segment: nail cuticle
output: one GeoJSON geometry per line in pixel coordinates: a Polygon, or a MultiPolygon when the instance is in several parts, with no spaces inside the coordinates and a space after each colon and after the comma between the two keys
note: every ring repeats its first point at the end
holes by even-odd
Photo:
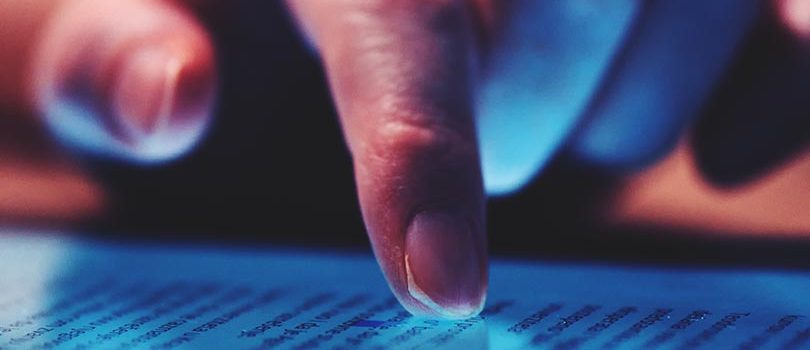
{"type": "Polygon", "coordinates": [[[158,48],[140,48],[128,56],[118,75],[113,102],[113,113],[125,137],[136,143],[161,132],[169,123],[172,116],[179,76],[183,63],[171,52],[158,48]]]}
{"type": "Polygon", "coordinates": [[[455,319],[472,317],[482,310],[485,297],[485,267],[481,266],[484,258],[479,242],[480,238],[468,220],[460,216],[438,211],[426,211],[415,214],[406,232],[406,246],[404,262],[407,290],[411,297],[436,316],[455,319]]]}
{"type": "Polygon", "coordinates": [[[405,263],[408,292],[412,298],[419,302],[425,307],[431,310],[439,316],[449,319],[466,319],[474,316],[481,312],[484,306],[486,298],[486,293],[484,291],[479,303],[472,303],[460,305],[451,305],[443,306],[435,301],[424,291],[418,285],[415,281],[409,263],[407,253],[405,256],[405,263]]]}
{"type": "Polygon", "coordinates": [[[120,147],[129,155],[140,161],[152,162],[172,159],[190,149],[200,138],[209,123],[214,98],[215,78],[211,69],[200,59],[189,56],[189,50],[164,41],[150,43],[134,44],[126,49],[118,58],[120,62],[111,70],[111,94],[108,98],[107,118],[112,122],[108,126],[108,132],[116,137],[120,147]]]}

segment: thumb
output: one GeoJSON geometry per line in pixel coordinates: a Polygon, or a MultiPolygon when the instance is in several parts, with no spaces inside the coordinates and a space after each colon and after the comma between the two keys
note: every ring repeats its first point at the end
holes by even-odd
{"type": "Polygon", "coordinates": [[[202,27],[184,10],[168,2],[155,0],[131,0],[109,1],[78,0],[59,2],[41,29],[37,45],[31,52],[30,76],[24,83],[30,93],[29,101],[59,138],[67,144],[88,152],[146,162],[166,160],[180,155],[196,144],[210,120],[216,79],[212,43],[202,27]]]}

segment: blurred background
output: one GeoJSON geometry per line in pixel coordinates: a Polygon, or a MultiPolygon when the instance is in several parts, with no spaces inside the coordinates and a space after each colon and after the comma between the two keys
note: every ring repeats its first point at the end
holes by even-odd
{"type": "MultiPolygon", "coordinates": [[[[223,12],[201,14],[202,20],[214,35],[220,67],[220,92],[215,121],[204,141],[187,157],[160,166],[144,166],[67,151],[57,145],[38,123],[8,117],[9,111],[0,114],[0,225],[29,228],[64,228],[108,238],[204,241],[219,244],[274,244],[367,249],[368,245],[357,202],[350,159],[343,140],[320,62],[278,1],[240,0],[223,12]]],[[[541,171],[490,200],[488,221],[490,245],[493,254],[700,263],[807,265],[810,246],[810,122],[810,41],[784,22],[774,6],[761,5],[714,81],[707,96],[689,116],[684,128],[653,161],[618,167],[584,161],[575,144],[581,125],[560,143],[541,171]]],[[[604,70],[618,69],[631,58],[621,56],[622,47],[634,45],[634,25],[629,26],[604,70]]],[[[673,68],[673,77],[702,71],[699,61],[673,68]]],[[[586,101],[598,100],[599,88],[570,97],[586,101]]],[[[568,35],[551,24],[543,26],[552,38],[568,35]]],[[[634,23],[643,18],[644,6],[628,15],[634,23]]],[[[689,17],[668,18],[676,25],[690,26],[689,17]]],[[[689,94],[688,86],[674,85],[671,94],[689,94]]],[[[610,84],[611,75],[603,72],[597,86],[610,84]]],[[[662,104],[652,106],[665,114],[677,108],[662,104]]],[[[548,7],[561,13],[570,9],[560,4],[548,7]]],[[[744,16],[731,7],[724,11],[730,16],[744,16]]],[[[711,34],[697,32],[697,39],[711,34]]],[[[684,52],[698,49],[685,45],[684,52]]]]}

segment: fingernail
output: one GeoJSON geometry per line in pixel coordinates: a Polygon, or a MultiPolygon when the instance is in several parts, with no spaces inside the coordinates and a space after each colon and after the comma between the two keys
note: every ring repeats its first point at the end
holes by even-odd
{"type": "Polygon", "coordinates": [[[455,216],[439,212],[424,212],[415,216],[407,231],[405,262],[408,290],[412,297],[434,312],[436,316],[454,319],[468,318],[476,315],[482,309],[485,297],[486,279],[483,266],[484,255],[478,243],[479,237],[474,232],[469,222],[455,216]]]}
{"type": "Polygon", "coordinates": [[[136,49],[124,59],[118,71],[112,97],[112,115],[119,124],[122,135],[137,154],[144,158],[164,158],[174,153],[180,154],[197,139],[208,119],[213,97],[213,79],[205,75],[212,72],[192,66],[195,62],[182,51],[174,50],[167,45],[152,45],[136,49]]]}
{"type": "Polygon", "coordinates": [[[131,138],[142,138],[151,133],[157,128],[158,124],[165,124],[168,120],[172,111],[179,73],[182,68],[180,60],[167,50],[156,48],[148,48],[138,50],[128,56],[122,66],[114,94],[114,115],[131,138]]]}

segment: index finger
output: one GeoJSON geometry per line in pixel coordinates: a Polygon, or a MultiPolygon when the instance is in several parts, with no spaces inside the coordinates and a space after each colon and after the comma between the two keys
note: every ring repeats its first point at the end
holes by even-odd
{"type": "Polygon", "coordinates": [[[475,57],[466,1],[358,0],[321,1],[291,0],[290,4],[321,53],[353,160],[361,207],[370,239],[378,261],[394,293],[405,307],[413,313],[454,318],[471,317],[480,311],[485,297],[487,281],[484,217],[484,198],[472,104],[473,77],[475,57]]]}

